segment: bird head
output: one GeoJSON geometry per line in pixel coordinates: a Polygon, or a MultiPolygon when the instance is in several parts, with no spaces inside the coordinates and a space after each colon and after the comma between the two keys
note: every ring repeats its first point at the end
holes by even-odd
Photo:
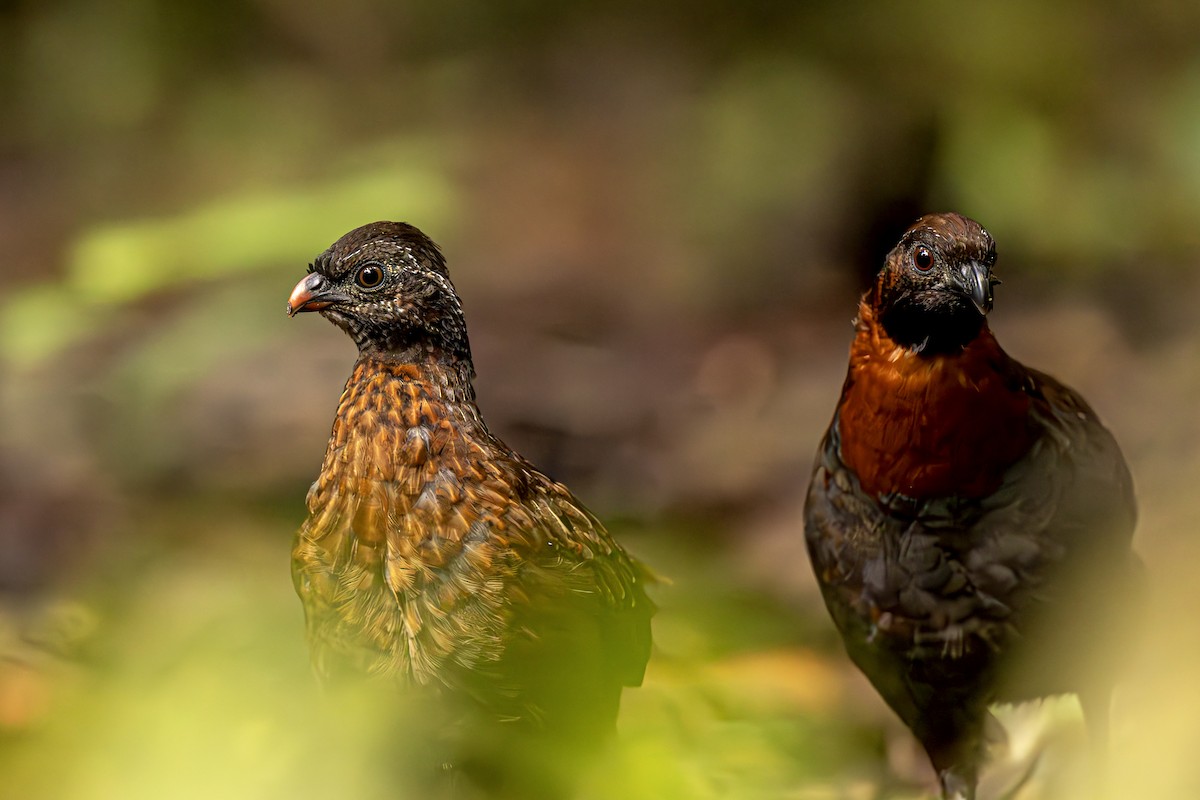
{"type": "Polygon", "coordinates": [[[961,350],[979,334],[993,302],[993,287],[1000,282],[990,274],[996,257],[995,242],[981,224],[955,213],[925,215],[910,227],[889,254],[868,298],[876,317],[888,335],[899,344],[927,354],[952,353],[961,350]]]}
{"type": "Polygon", "coordinates": [[[296,284],[286,306],[289,317],[301,312],[318,311],[352,337],[362,353],[409,355],[418,351],[429,351],[469,360],[470,352],[461,303],[448,274],[443,256],[435,243],[414,226],[398,222],[376,222],[354,229],[336,241],[310,265],[308,275],[296,284]]]}

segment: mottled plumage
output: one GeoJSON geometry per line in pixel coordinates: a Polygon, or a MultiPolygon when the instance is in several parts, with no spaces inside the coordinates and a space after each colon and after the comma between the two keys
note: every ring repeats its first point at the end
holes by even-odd
{"type": "Polygon", "coordinates": [[[1081,396],[1050,377],[1020,364],[1003,352],[983,318],[991,306],[993,242],[982,226],[955,213],[923,217],[903,236],[860,306],[848,375],[832,422],[820,448],[805,507],[808,550],[826,602],[851,657],[924,746],[938,772],[945,797],[974,797],[988,704],[1078,691],[1098,737],[1103,731],[1113,676],[1104,650],[1116,613],[1139,569],[1130,545],[1136,512],[1131,479],[1119,447],[1081,396]]]}
{"type": "Polygon", "coordinates": [[[375,223],[348,233],[318,258],[289,300],[289,313],[316,308],[354,338],[361,352],[341,398],[320,475],[307,496],[308,515],[293,549],[293,581],[305,608],[313,664],[322,677],[376,675],[443,697],[470,718],[466,724],[480,738],[498,724],[496,737],[525,736],[524,742],[582,744],[601,739],[613,728],[622,687],[640,684],[649,652],[652,607],[643,590],[644,572],[564,486],[542,474],[489,432],[475,403],[470,351],[460,305],[437,247],[414,227],[398,223],[375,223]]]}

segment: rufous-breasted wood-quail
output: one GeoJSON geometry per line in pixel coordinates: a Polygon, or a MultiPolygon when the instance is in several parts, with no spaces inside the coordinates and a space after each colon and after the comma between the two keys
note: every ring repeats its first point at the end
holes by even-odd
{"type": "Polygon", "coordinates": [[[925,748],[937,772],[945,798],[974,798],[989,704],[1077,692],[1095,738],[1104,740],[1114,674],[1109,640],[1127,592],[1137,585],[1140,563],[1130,548],[1136,513],[1131,477],[1117,443],[1081,396],[1052,377],[1021,365],[1000,348],[985,319],[993,303],[995,247],[991,236],[976,222],[952,213],[923,216],[903,235],[861,302],[846,380],[833,418],[818,453],[805,507],[806,542],[821,592],[850,656],[925,748]]]}

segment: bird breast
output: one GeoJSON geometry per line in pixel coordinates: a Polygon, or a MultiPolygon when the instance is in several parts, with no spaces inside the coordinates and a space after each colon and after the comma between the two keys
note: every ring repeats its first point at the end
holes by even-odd
{"type": "Polygon", "coordinates": [[[899,494],[916,499],[956,496],[973,499],[985,496],[999,487],[1004,473],[1028,448],[1035,435],[1029,413],[1030,399],[1008,375],[1008,359],[987,328],[959,354],[927,356],[896,344],[876,325],[861,326],[851,351],[850,368],[837,416],[842,460],[856,473],[864,490],[875,496],[899,494]]]}
{"type": "Polygon", "coordinates": [[[438,673],[447,658],[467,665],[495,657],[513,565],[510,535],[523,522],[521,507],[511,501],[512,479],[494,453],[474,406],[434,377],[410,365],[359,364],[344,391],[321,473],[309,497],[310,517],[301,530],[293,552],[294,570],[307,607],[326,610],[317,613],[329,630],[316,633],[321,639],[337,629],[370,659],[367,670],[407,674],[422,683],[438,673]]]}

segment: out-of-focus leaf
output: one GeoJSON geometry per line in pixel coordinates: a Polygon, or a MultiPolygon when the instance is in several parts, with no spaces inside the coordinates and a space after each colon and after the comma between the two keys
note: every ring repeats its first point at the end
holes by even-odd
{"type": "Polygon", "coordinates": [[[79,295],[98,302],[123,302],[157,289],[189,280],[267,268],[285,261],[307,260],[329,244],[331,237],[374,219],[415,217],[431,227],[443,225],[452,207],[452,190],[442,174],[416,161],[420,154],[415,154],[412,162],[376,166],[368,172],[327,184],[226,199],[173,219],[142,221],[104,227],[83,238],[72,254],[68,282],[79,295]]]}
{"type": "Polygon", "coordinates": [[[438,163],[438,148],[415,142],[373,149],[369,164],[348,176],[323,183],[239,195],[219,200],[177,216],[103,225],[83,235],[70,253],[66,279],[58,284],[39,285],[14,293],[0,311],[0,356],[17,363],[35,363],[51,355],[79,335],[103,322],[117,306],[169,287],[307,262],[341,233],[375,219],[415,219],[431,229],[446,229],[456,204],[452,187],[438,163]]]}

